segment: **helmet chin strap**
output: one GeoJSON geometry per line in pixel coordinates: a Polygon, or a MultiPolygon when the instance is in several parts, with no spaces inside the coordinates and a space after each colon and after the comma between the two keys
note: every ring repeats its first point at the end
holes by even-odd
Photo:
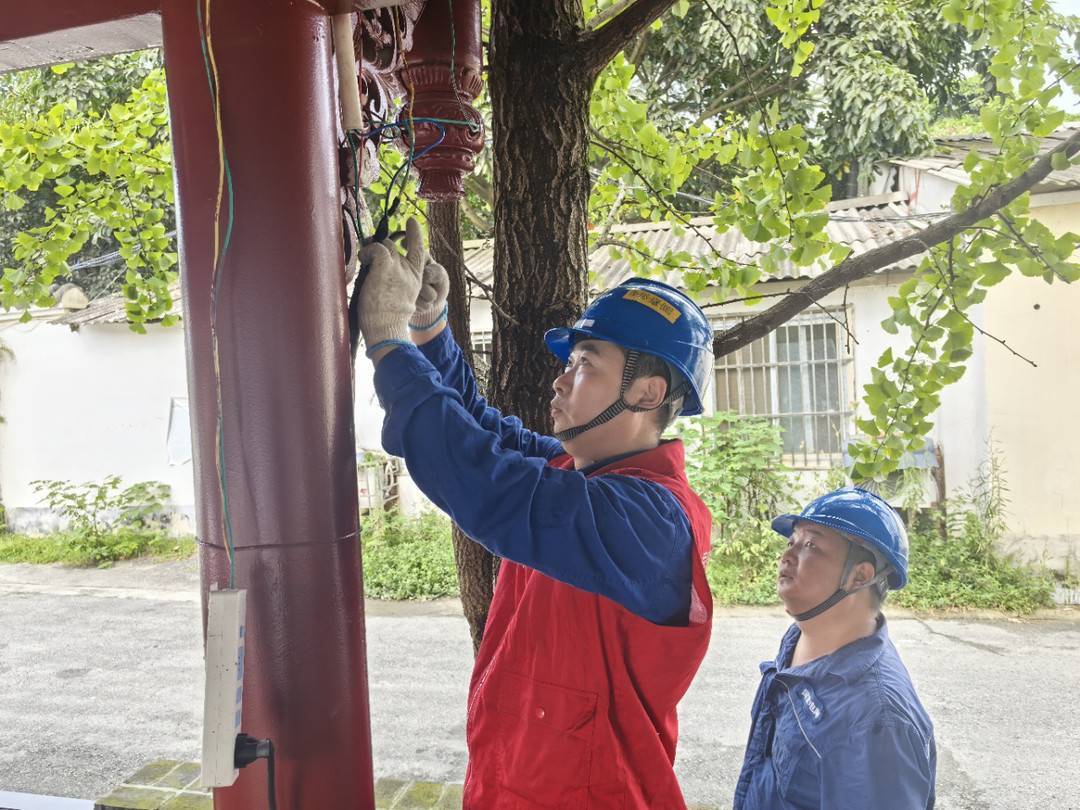
{"type": "Polygon", "coordinates": [[[854,563],[852,551],[855,544],[849,540],[849,545],[841,575],[838,588],[832,595],[816,606],[807,611],[797,614],[789,613],[795,621],[800,622],[807,621],[818,616],[834,606],[847,596],[887,580],[891,568],[887,565],[869,581],[850,590],[845,589],[844,585],[854,567],[854,563]]]}
{"type": "Polygon", "coordinates": [[[595,417],[583,425],[572,427],[554,434],[555,438],[562,442],[567,442],[594,428],[606,423],[625,410],[632,412],[643,412],[656,410],[685,395],[689,389],[689,383],[681,384],[672,391],[670,385],[668,394],[662,402],[650,408],[632,405],[623,398],[633,381],[640,357],[640,351],[631,349],[627,350],[618,399],[595,417]]]}

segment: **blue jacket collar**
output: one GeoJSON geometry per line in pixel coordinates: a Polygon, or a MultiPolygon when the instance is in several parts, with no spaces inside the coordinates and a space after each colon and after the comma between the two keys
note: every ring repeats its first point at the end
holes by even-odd
{"type": "Polygon", "coordinates": [[[849,684],[856,681],[879,660],[888,643],[889,637],[885,617],[879,613],[876,630],[873,634],[850,643],[832,653],[797,667],[788,666],[801,633],[798,625],[793,623],[782,639],[779,652],[775,660],[761,662],[760,669],[763,674],[772,670],[783,676],[791,676],[819,682],[830,676],[849,684]]]}
{"type": "Polygon", "coordinates": [[[683,442],[677,439],[666,439],[661,441],[657,447],[644,450],[637,450],[607,458],[577,470],[587,476],[595,474],[616,463],[635,457],[640,457],[640,464],[620,465],[624,467],[640,467],[681,478],[685,477],[685,454],[683,442]]]}

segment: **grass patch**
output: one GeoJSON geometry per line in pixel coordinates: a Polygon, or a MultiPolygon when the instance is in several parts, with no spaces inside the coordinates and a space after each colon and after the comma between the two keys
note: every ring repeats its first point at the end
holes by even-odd
{"type": "Polygon", "coordinates": [[[730,540],[715,540],[713,552],[706,568],[707,577],[716,605],[771,605],[779,603],[776,587],[777,561],[786,545],[785,539],[763,526],[756,532],[744,532],[730,540]]]}
{"type": "Polygon", "coordinates": [[[945,538],[920,532],[913,536],[911,542],[910,581],[904,589],[889,596],[890,601],[900,606],[917,609],[991,609],[1020,614],[1028,614],[1040,608],[1052,607],[1055,577],[1048,569],[1030,565],[1022,565],[969,535],[952,536],[945,538]]]}
{"type": "Polygon", "coordinates": [[[416,519],[403,518],[399,513],[372,511],[363,518],[361,535],[363,558],[365,595],[370,598],[392,600],[425,600],[458,595],[459,591],[449,520],[440,513],[426,512],[416,519]]]}
{"type": "Polygon", "coordinates": [[[123,559],[146,558],[165,560],[185,559],[195,552],[195,541],[193,537],[172,537],[157,533],[146,535],[134,535],[128,534],[106,539],[101,547],[88,549],[82,536],[75,533],[60,533],[40,536],[0,533],[0,563],[60,564],[82,567],[107,565],[114,561],[123,559]],[[109,558],[101,559],[103,550],[109,558]]]}

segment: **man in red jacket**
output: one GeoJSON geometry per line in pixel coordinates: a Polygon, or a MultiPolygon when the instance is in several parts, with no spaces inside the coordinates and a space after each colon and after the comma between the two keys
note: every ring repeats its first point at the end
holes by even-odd
{"type": "Polygon", "coordinates": [[[712,373],[712,330],[700,309],[680,291],[658,282],[634,278],[599,296],[572,328],[549,330],[545,343],[567,366],[553,384],[554,438],[533,433],[486,404],[446,325],[446,271],[426,258],[418,225],[410,220],[404,257],[391,245],[367,245],[360,257],[370,271],[360,295],[360,324],[369,356],[376,363],[375,386],[386,413],[382,442],[388,452],[404,457],[417,486],[471,537],[504,559],[469,691],[467,733],[470,760],[464,792],[464,808],[663,809],[686,807],[673,768],[677,737],[677,708],[709,645],[712,606],[703,566],[709,551],[711,516],[686,480],[682,442],[660,440],[661,433],[672,415],[701,413],[701,396],[712,373]]]}

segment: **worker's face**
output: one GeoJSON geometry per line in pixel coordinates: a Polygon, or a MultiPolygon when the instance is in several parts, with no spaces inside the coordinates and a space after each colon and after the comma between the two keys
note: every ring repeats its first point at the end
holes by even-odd
{"type": "Polygon", "coordinates": [[[624,351],[614,343],[598,340],[582,340],[575,344],[565,369],[553,382],[554,396],[551,401],[551,414],[555,432],[587,423],[618,399],[625,359],[624,351]]]}
{"type": "Polygon", "coordinates": [[[837,590],[849,547],[848,541],[835,531],[811,522],[797,522],[788,543],[788,547],[780,557],[778,569],[778,595],[789,613],[796,614],[809,610],[830,596],[837,590]]]}

